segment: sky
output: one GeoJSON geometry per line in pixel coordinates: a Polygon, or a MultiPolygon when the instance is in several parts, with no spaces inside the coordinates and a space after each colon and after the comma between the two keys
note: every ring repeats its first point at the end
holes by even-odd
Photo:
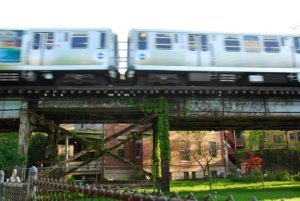
{"type": "Polygon", "coordinates": [[[234,32],[267,33],[300,33],[300,0],[146,0],[50,0],[1,0],[0,6],[0,28],[111,28],[114,32],[118,34],[120,39],[125,41],[129,30],[133,28],[164,29],[216,32],[234,32]]]}

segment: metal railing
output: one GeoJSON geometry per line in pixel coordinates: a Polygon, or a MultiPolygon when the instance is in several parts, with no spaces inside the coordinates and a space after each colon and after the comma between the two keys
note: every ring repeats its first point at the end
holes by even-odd
{"type": "MultiPolygon", "coordinates": [[[[4,183],[4,172],[0,170],[0,201],[48,201],[57,200],[61,201],[80,200],[84,200],[95,201],[104,199],[108,199],[124,201],[197,201],[216,201],[217,199],[214,194],[206,194],[199,198],[197,198],[191,193],[184,197],[179,196],[176,192],[168,196],[167,196],[161,192],[148,193],[151,191],[151,187],[142,184],[138,186],[130,186],[130,185],[123,187],[108,185],[92,185],[70,184],[56,179],[42,178],[38,179],[38,172],[37,168],[33,166],[29,170],[27,182],[21,183],[16,175],[16,171],[12,171],[15,173],[4,183]]],[[[235,201],[234,197],[230,195],[222,201],[235,201]]],[[[250,201],[258,201],[255,196],[250,201]]]]}

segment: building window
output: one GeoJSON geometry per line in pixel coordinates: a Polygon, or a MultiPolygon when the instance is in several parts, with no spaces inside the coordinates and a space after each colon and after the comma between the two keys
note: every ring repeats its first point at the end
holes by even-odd
{"type": "Polygon", "coordinates": [[[298,141],[300,141],[300,133],[298,133],[297,136],[298,137],[298,141]]]}
{"type": "MultiPolygon", "coordinates": [[[[125,158],[125,144],[122,144],[122,145],[118,147],[118,156],[122,158],[125,158]]],[[[121,143],[123,141],[118,141],[118,143],[121,143]]]]}
{"type": "Polygon", "coordinates": [[[265,52],[270,53],[278,53],[280,51],[279,47],[279,43],[276,37],[272,36],[265,36],[264,39],[264,46],[265,52]]]}
{"type": "Polygon", "coordinates": [[[183,172],[184,180],[188,180],[189,178],[189,172],[183,172]]]}
{"type": "Polygon", "coordinates": [[[217,171],[211,171],[211,177],[213,178],[217,178],[217,171]]]}
{"type": "Polygon", "coordinates": [[[72,48],[77,49],[84,49],[88,47],[88,37],[87,33],[75,33],[72,35],[71,46],[72,48]]]}
{"type": "Polygon", "coordinates": [[[138,35],[138,49],[141,50],[146,50],[147,48],[147,33],[145,32],[139,32],[138,35]]]}
{"type": "Polygon", "coordinates": [[[105,49],[106,35],[104,32],[99,32],[99,42],[98,46],[99,44],[98,49],[105,49]]]}
{"type": "Polygon", "coordinates": [[[260,52],[260,47],[259,40],[258,36],[248,35],[246,36],[244,36],[244,47],[246,52],[260,52]]]}
{"type": "Polygon", "coordinates": [[[156,48],[159,49],[163,50],[167,50],[171,49],[171,34],[163,33],[159,33],[161,34],[156,34],[156,48]]]}
{"type": "Polygon", "coordinates": [[[198,142],[197,147],[197,151],[196,149],[197,153],[196,151],[197,155],[202,155],[203,153],[202,149],[202,145],[201,142],[198,142]]]}
{"type": "Polygon", "coordinates": [[[214,142],[210,141],[209,144],[209,155],[212,157],[217,157],[217,146],[216,142],[214,142]]]}
{"type": "Polygon", "coordinates": [[[183,161],[190,161],[190,150],[187,148],[182,148],[180,151],[180,160],[183,161]]]}
{"type": "Polygon", "coordinates": [[[141,140],[139,139],[135,141],[135,156],[136,158],[140,158],[141,156],[141,140]]]}
{"type": "Polygon", "coordinates": [[[225,36],[225,47],[226,51],[231,52],[239,52],[240,50],[240,44],[238,36],[234,36],[230,35],[231,36],[225,36]]]}
{"type": "Polygon", "coordinates": [[[180,141],[180,160],[183,161],[190,161],[190,150],[186,142],[182,141],[181,143],[180,141]]]}
{"type": "Polygon", "coordinates": [[[283,143],[283,136],[281,135],[274,135],[273,139],[274,137],[274,142],[277,143],[283,143]]]}
{"type": "Polygon", "coordinates": [[[195,180],[196,180],[196,172],[194,170],[192,173],[192,179],[195,180]]]}
{"type": "Polygon", "coordinates": [[[298,54],[300,54],[300,37],[295,37],[294,40],[295,52],[298,54]]]}
{"type": "Polygon", "coordinates": [[[290,133],[290,140],[295,140],[295,133],[290,133]]]}
{"type": "Polygon", "coordinates": [[[47,34],[46,45],[46,49],[49,50],[53,49],[54,39],[54,34],[53,33],[49,33],[47,34]]]}

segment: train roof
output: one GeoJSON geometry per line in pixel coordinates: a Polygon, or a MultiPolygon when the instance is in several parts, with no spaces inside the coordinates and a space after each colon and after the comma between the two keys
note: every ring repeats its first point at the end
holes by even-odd
{"type": "Polygon", "coordinates": [[[181,30],[163,29],[132,29],[128,32],[158,32],[177,33],[181,33],[192,34],[190,33],[197,34],[215,34],[234,35],[254,35],[279,36],[300,36],[300,33],[264,33],[246,32],[220,32],[202,31],[197,31],[181,30]]]}

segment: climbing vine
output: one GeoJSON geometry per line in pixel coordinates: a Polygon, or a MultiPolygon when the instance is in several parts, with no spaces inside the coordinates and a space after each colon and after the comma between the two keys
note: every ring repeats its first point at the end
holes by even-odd
{"type": "Polygon", "coordinates": [[[170,157],[170,150],[169,127],[169,105],[167,101],[163,98],[159,98],[161,99],[154,101],[150,101],[144,100],[142,103],[141,110],[146,114],[157,114],[157,139],[153,138],[154,147],[152,159],[152,168],[151,166],[153,183],[155,184],[157,183],[157,179],[160,177],[161,173],[159,170],[159,166],[160,164],[163,168],[165,167],[169,167],[170,157]]]}

